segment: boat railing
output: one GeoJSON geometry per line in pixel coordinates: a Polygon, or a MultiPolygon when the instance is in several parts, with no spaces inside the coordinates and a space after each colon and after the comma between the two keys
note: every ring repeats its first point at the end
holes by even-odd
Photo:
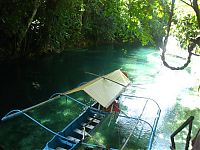
{"type": "Polygon", "coordinates": [[[194,119],[194,116],[190,116],[181,126],[172,133],[171,138],[171,149],[174,150],[176,149],[174,138],[174,137],[186,127],[189,125],[188,133],[186,139],[185,150],[188,150],[189,146],[189,144],[191,137],[192,124],[194,119]]]}
{"type": "Polygon", "coordinates": [[[146,101],[145,105],[143,109],[143,112],[146,106],[146,103],[149,101],[151,101],[157,106],[157,110],[156,115],[154,119],[153,124],[149,123],[148,121],[144,120],[141,118],[143,116],[135,117],[128,117],[127,115],[125,116],[121,116],[124,117],[136,120],[141,121],[147,124],[149,124],[147,125],[151,128],[151,132],[150,137],[148,142],[148,146],[147,149],[150,150],[152,149],[154,139],[156,131],[156,130],[160,116],[161,112],[161,109],[159,105],[154,99],[146,97],[134,95],[126,94],[121,94],[121,96],[131,98],[145,99],[146,101]]]}
{"type": "Polygon", "coordinates": [[[74,101],[80,105],[86,108],[91,106],[85,105],[85,104],[70,96],[66,94],[62,93],[53,93],[55,94],[51,95],[49,99],[45,101],[35,105],[19,111],[14,111],[14,110],[9,112],[9,113],[2,118],[1,121],[5,121],[12,118],[17,117],[17,116],[22,114],[26,112],[36,108],[50,102],[55,100],[61,97],[62,96],[63,96],[70,99],[70,100],[74,101]],[[11,112],[13,113],[10,113],[11,112]]]}
{"type": "Polygon", "coordinates": [[[20,115],[30,110],[32,110],[36,108],[52,101],[54,101],[54,100],[59,98],[61,96],[59,95],[58,95],[54,97],[51,97],[47,100],[43,102],[39,103],[35,105],[24,109],[19,111],[15,111],[13,110],[7,113],[8,114],[4,116],[1,120],[1,121],[5,121],[11,119],[20,115]],[[13,113],[10,113],[11,112],[13,113]]]}

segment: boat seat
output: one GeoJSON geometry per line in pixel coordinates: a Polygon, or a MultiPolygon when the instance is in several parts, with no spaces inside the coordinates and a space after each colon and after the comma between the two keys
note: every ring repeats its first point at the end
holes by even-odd
{"type": "Polygon", "coordinates": [[[67,135],[67,139],[68,139],[73,142],[78,143],[80,142],[80,139],[74,138],[76,137],[68,136],[67,135]]]}
{"type": "Polygon", "coordinates": [[[101,113],[97,114],[94,114],[93,117],[97,119],[101,119],[100,120],[105,117],[105,114],[99,114],[101,113]]]}
{"type": "Polygon", "coordinates": [[[93,122],[98,124],[99,122],[100,124],[100,120],[90,117],[88,117],[88,121],[89,120],[93,122]]]}
{"type": "Polygon", "coordinates": [[[91,131],[95,126],[87,124],[88,123],[83,123],[81,124],[84,128],[85,125],[85,127],[90,129],[91,131]]]}
{"type": "Polygon", "coordinates": [[[90,110],[91,113],[92,111],[92,114],[100,116],[104,116],[106,115],[102,113],[94,110],[90,110]]]}
{"type": "MultiPolygon", "coordinates": [[[[75,129],[74,132],[79,133],[77,134],[83,135],[83,133],[84,131],[79,129],[75,129]]],[[[85,135],[89,135],[86,131],[85,134],[85,135]]]]}
{"type": "MultiPolygon", "coordinates": [[[[68,139],[68,140],[60,138],[58,138],[59,142],[63,144],[61,145],[64,145],[68,147],[67,149],[73,147],[75,142],[68,139]]],[[[60,146],[59,148],[61,148],[60,146]]],[[[66,148],[66,147],[65,146],[65,148],[66,148]]]]}

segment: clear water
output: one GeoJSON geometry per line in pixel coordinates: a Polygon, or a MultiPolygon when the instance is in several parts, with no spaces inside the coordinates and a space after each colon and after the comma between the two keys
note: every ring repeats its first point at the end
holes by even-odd
{"type": "MultiPolygon", "coordinates": [[[[131,81],[138,86],[131,89],[132,93],[141,96],[146,96],[155,99],[158,103],[162,110],[153,146],[153,149],[158,150],[170,149],[170,135],[191,115],[195,116],[192,133],[192,137],[199,127],[200,121],[200,97],[198,96],[196,79],[200,76],[195,67],[195,63],[190,66],[186,69],[181,71],[172,71],[164,67],[161,62],[158,54],[158,50],[149,48],[135,48],[128,46],[124,47],[104,46],[104,47],[76,50],[53,56],[37,61],[23,63],[15,65],[1,65],[1,89],[0,98],[1,116],[5,115],[5,113],[12,109],[22,109],[38,103],[47,99],[55,92],[63,92],[77,86],[79,83],[93,79],[94,77],[84,73],[87,71],[95,73],[100,75],[121,68],[127,72],[131,81]]],[[[24,116],[20,116],[8,121],[0,123],[0,146],[7,150],[31,150],[42,149],[47,141],[51,139],[52,135],[36,125],[24,116]]],[[[83,111],[83,108],[77,104],[68,100],[61,98],[27,112],[30,115],[46,126],[57,132],[63,128],[81,112],[83,111]]],[[[110,116],[113,118],[107,118],[99,128],[97,128],[93,138],[86,141],[92,143],[108,145],[116,148],[120,148],[129,134],[134,123],[133,120],[122,118],[115,116],[110,116]]],[[[131,138],[126,148],[131,150],[146,149],[149,129],[144,123],[139,123],[137,129],[131,138]],[[143,132],[140,134],[141,128],[143,132]]],[[[127,99],[123,104],[122,108],[130,115],[140,114],[140,112],[136,109],[144,104],[142,101],[136,101],[127,99]]],[[[184,149],[184,142],[187,132],[187,127],[176,138],[177,149],[184,149]]],[[[151,120],[155,115],[155,109],[151,104],[145,113],[145,119],[151,120]]],[[[73,95],[86,104],[92,103],[84,99],[81,94],[73,95]]]]}

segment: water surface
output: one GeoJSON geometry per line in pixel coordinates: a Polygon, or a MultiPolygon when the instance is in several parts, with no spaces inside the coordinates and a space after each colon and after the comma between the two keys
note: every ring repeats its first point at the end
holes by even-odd
{"type": "MultiPolygon", "coordinates": [[[[0,98],[1,116],[5,115],[5,113],[12,109],[22,109],[31,106],[47,99],[55,92],[64,92],[72,88],[76,87],[79,83],[93,79],[95,77],[84,73],[89,72],[101,75],[112,71],[121,68],[128,73],[130,79],[134,84],[138,86],[131,89],[132,93],[141,96],[149,97],[155,99],[161,107],[162,111],[155,138],[153,149],[169,149],[170,143],[170,135],[191,115],[195,116],[194,124],[192,132],[193,136],[199,127],[200,121],[200,99],[197,91],[196,76],[194,76],[195,69],[191,66],[181,71],[172,71],[164,67],[161,62],[159,55],[153,55],[159,50],[148,48],[136,48],[129,46],[120,47],[110,46],[104,46],[97,48],[84,49],[78,50],[74,50],[39,60],[12,65],[13,64],[1,65],[1,89],[0,98]]],[[[52,136],[51,134],[36,125],[24,116],[19,116],[17,118],[1,123],[0,140],[0,144],[7,150],[15,150],[39,149],[43,148],[45,144],[52,136]]],[[[57,132],[63,128],[67,124],[83,110],[81,106],[64,98],[60,99],[44,105],[28,112],[33,117],[45,125],[57,132]]],[[[115,119],[108,118],[103,125],[98,128],[94,135],[93,139],[87,141],[95,143],[98,138],[97,144],[110,144],[117,149],[122,146],[124,141],[130,133],[131,127],[134,123],[133,121],[115,117],[115,119]],[[110,140],[113,136],[118,139],[110,140]],[[111,135],[110,131],[114,131],[111,135]]],[[[132,137],[126,148],[131,150],[145,149],[149,131],[145,124],[138,124],[138,131],[143,131],[142,134],[135,133],[132,137]]],[[[136,110],[137,106],[143,106],[143,102],[136,103],[132,100],[125,100],[123,106],[129,115],[141,114],[136,110]]],[[[177,149],[184,149],[184,140],[187,133],[187,128],[176,137],[177,149]]],[[[150,120],[154,117],[154,107],[150,107],[146,113],[150,120]]],[[[84,99],[82,94],[73,95],[86,104],[92,103],[84,99]]]]}

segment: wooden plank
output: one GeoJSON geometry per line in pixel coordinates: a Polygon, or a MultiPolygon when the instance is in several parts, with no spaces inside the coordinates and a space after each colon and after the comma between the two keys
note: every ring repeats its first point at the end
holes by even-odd
{"type": "Polygon", "coordinates": [[[90,129],[91,131],[95,126],[87,124],[89,125],[86,124],[88,123],[82,123],[83,128],[85,125],[85,127],[90,129]]]}
{"type": "Polygon", "coordinates": [[[100,124],[100,120],[92,118],[93,117],[88,117],[88,121],[89,120],[98,124],[99,122],[100,124]]]}
{"type": "MultiPolygon", "coordinates": [[[[83,132],[85,131],[79,129],[75,129],[74,132],[79,133],[77,134],[83,135],[83,132]]],[[[87,135],[89,134],[87,133],[86,131],[84,134],[87,135]]]]}
{"type": "Polygon", "coordinates": [[[93,118],[95,118],[100,120],[105,117],[105,114],[99,114],[101,113],[97,114],[95,114],[94,113],[93,118]]]}
{"type": "Polygon", "coordinates": [[[74,138],[76,137],[68,136],[67,135],[67,139],[68,139],[73,142],[78,143],[80,142],[80,139],[74,138]]]}

